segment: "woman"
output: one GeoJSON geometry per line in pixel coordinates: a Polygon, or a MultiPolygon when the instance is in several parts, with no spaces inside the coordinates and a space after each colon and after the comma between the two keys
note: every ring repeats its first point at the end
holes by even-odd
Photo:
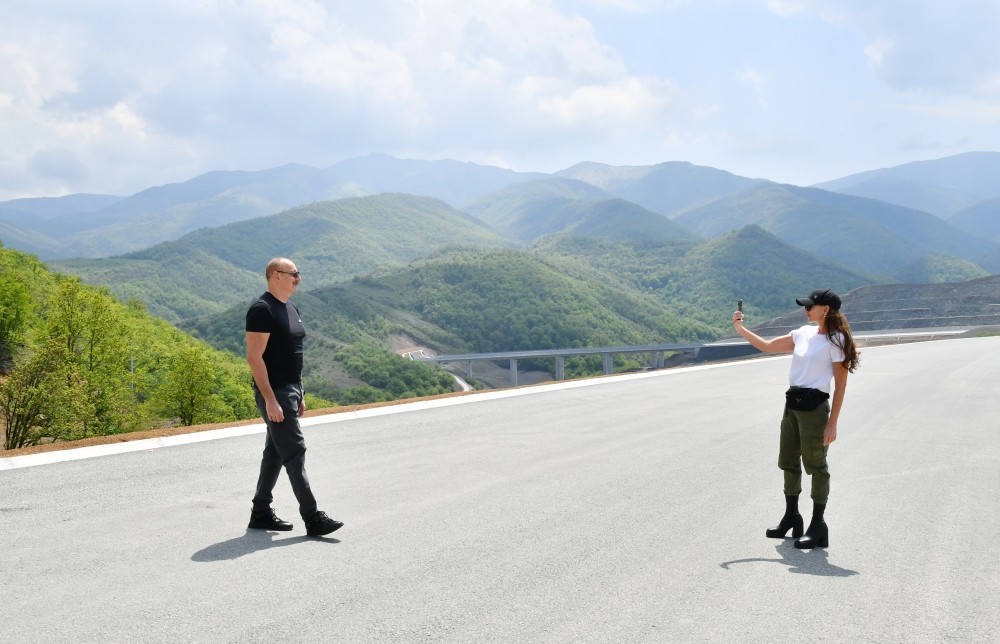
{"type": "Polygon", "coordinates": [[[769,340],[765,340],[743,326],[743,313],[737,310],[732,317],[735,330],[753,346],[764,352],[793,352],[780,435],[779,466],[784,472],[785,514],[777,526],[766,531],[766,537],[784,538],[790,528],[797,548],[829,547],[828,530],[824,517],[829,491],[829,474],[826,457],[829,445],[836,440],[838,421],[844,399],[848,374],[857,370],[860,358],[847,320],[841,311],[841,298],[830,289],[818,289],[805,298],[796,299],[796,303],[804,308],[808,324],[786,335],[769,340]],[[803,519],[798,510],[798,498],[801,491],[802,465],[811,477],[811,495],[814,505],[811,522],[803,535],[803,519]],[[834,383],[832,404],[830,400],[831,379],[834,383]]]}

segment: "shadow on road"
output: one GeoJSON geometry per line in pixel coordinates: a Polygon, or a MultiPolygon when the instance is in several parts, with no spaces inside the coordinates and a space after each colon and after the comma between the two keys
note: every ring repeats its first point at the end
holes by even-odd
{"type": "Polygon", "coordinates": [[[254,552],[280,547],[290,546],[308,541],[318,541],[332,543],[340,543],[338,539],[319,537],[300,536],[275,540],[276,533],[267,531],[247,529],[244,535],[208,546],[192,555],[191,559],[196,562],[211,562],[225,560],[233,560],[254,552]]]}
{"type": "Polygon", "coordinates": [[[787,566],[790,573],[834,577],[847,577],[858,575],[857,571],[839,567],[829,563],[827,549],[819,548],[811,550],[800,550],[795,548],[792,540],[784,540],[775,547],[780,558],[776,559],[760,558],[751,558],[735,560],[722,563],[719,566],[727,570],[734,564],[761,562],[777,563],[787,566]]]}

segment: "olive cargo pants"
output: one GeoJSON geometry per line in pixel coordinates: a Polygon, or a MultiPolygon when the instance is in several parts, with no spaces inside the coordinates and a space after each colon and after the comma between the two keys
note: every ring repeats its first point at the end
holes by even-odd
{"type": "Polygon", "coordinates": [[[830,409],[829,401],[824,401],[813,411],[798,411],[785,408],[781,424],[778,466],[784,471],[784,492],[786,496],[798,496],[801,492],[802,467],[811,477],[811,497],[814,503],[826,505],[830,489],[830,477],[827,461],[828,446],[823,446],[823,434],[829,419],[830,409]]]}

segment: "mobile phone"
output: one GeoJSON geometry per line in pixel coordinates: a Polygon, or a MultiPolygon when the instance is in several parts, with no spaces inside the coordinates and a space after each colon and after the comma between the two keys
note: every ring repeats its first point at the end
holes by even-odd
{"type": "Polygon", "coordinates": [[[743,310],[743,300],[741,299],[739,299],[737,303],[737,310],[740,312],[744,311],[743,310]]]}

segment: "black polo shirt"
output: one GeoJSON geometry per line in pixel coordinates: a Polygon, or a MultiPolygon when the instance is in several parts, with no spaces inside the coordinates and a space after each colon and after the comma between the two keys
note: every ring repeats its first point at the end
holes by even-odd
{"type": "Polygon", "coordinates": [[[270,384],[273,390],[290,384],[300,384],[303,365],[303,346],[306,333],[297,308],[290,302],[282,303],[269,292],[265,292],[250,307],[246,315],[246,331],[270,334],[263,356],[270,384]]]}

